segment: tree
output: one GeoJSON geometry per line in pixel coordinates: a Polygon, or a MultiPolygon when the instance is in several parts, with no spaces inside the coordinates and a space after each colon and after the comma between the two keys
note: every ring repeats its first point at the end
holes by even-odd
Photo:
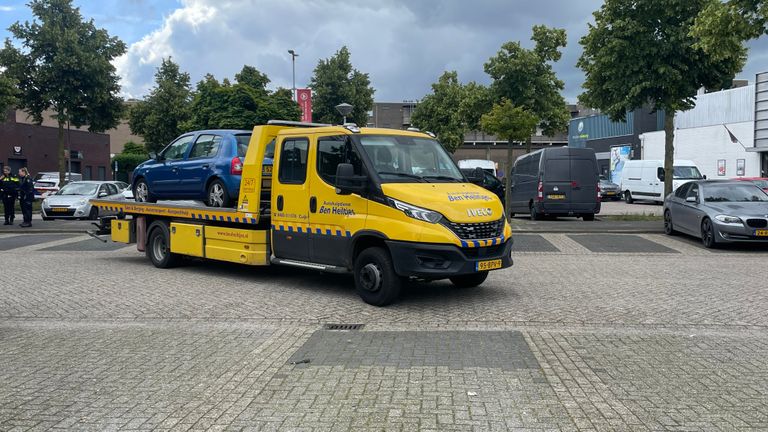
{"type": "Polygon", "coordinates": [[[348,103],[354,106],[351,114],[347,116],[347,120],[362,125],[367,124],[368,112],[373,108],[373,95],[375,90],[371,87],[368,73],[363,73],[352,67],[349,51],[345,45],[331,57],[318,62],[309,86],[313,91],[313,121],[334,124],[340,123],[341,115],[336,111],[335,106],[342,103],[348,103]]]}
{"type": "Polygon", "coordinates": [[[595,24],[589,26],[589,32],[581,40],[584,50],[577,64],[586,74],[585,91],[580,97],[581,101],[591,107],[599,108],[616,121],[624,120],[627,112],[648,105],[665,111],[665,195],[672,192],[674,122],[675,112],[690,109],[695,105],[695,96],[700,88],[719,89],[729,86],[735,74],[744,64],[746,53],[736,34],[718,42],[732,51],[711,55],[696,45],[699,41],[692,33],[693,22],[707,6],[718,0],[607,0],[595,14],[595,24]]]}
{"type": "Polygon", "coordinates": [[[136,143],[132,141],[129,141],[124,144],[122,154],[132,154],[147,155],[148,153],[144,145],[136,143]]]}
{"type": "MultiPolygon", "coordinates": [[[[570,116],[566,107],[565,101],[560,92],[564,89],[564,83],[557,78],[551,63],[559,61],[561,57],[561,50],[567,43],[565,30],[548,28],[540,25],[533,27],[531,40],[535,43],[534,49],[524,49],[519,42],[508,42],[502,45],[501,50],[485,64],[485,71],[493,80],[491,88],[497,101],[507,99],[514,107],[519,107],[536,116],[538,125],[545,135],[551,136],[566,129],[570,116]]],[[[526,140],[526,152],[531,152],[531,140],[529,135],[526,140]]]]}
{"type": "Polygon", "coordinates": [[[8,77],[4,73],[0,73],[0,115],[4,116],[8,109],[16,105],[17,101],[16,97],[18,93],[15,81],[8,77]]]}
{"type": "Polygon", "coordinates": [[[190,106],[192,95],[190,88],[190,78],[189,74],[180,70],[179,66],[169,58],[163,60],[155,75],[155,86],[151,91],[149,96],[132,107],[129,114],[129,123],[132,133],[143,136],[148,151],[159,151],[184,131],[183,124],[190,120],[190,106]]]}
{"type": "Polygon", "coordinates": [[[433,132],[448,151],[453,152],[463,144],[465,133],[479,127],[480,116],[485,112],[490,104],[490,96],[487,88],[474,82],[464,85],[459,82],[456,71],[444,72],[432,86],[432,93],[425,96],[418,104],[415,109],[411,120],[414,126],[433,132]]]}
{"type": "Polygon", "coordinates": [[[18,105],[29,113],[36,123],[42,123],[44,110],[54,110],[58,125],[58,152],[60,180],[64,185],[66,166],[64,147],[64,126],[71,124],[78,127],[87,125],[90,132],[100,132],[117,126],[123,111],[123,101],[118,97],[119,87],[117,74],[111,61],[126,51],[125,44],[116,37],[110,37],[106,30],[96,28],[92,20],[84,21],[78,8],[73,8],[71,0],[32,0],[29,5],[36,20],[32,22],[15,23],[8,28],[12,36],[19,42],[15,46],[8,38],[0,54],[0,65],[6,68],[5,74],[16,82],[19,90],[18,105]]]}
{"type": "Polygon", "coordinates": [[[241,72],[235,75],[236,83],[232,85],[226,78],[223,83],[219,83],[212,75],[207,75],[203,80],[199,82],[191,104],[191,117],[189,122],[185,123],[186,129],[214,129],[218,128],[237,129],[252,129],[255,125],[264,124],[270,119],[299,120],[301,115],[301,111],[298,105],[292,99],[291,91],[287,89],[279,89],[273,92],[269,91],[266,87],[270,81],[268,77],[251,66],[244,66],[241,72]]]}
{"type": "Polygon", "coordinates": [[[701,48],[716,58],[722,55],[727,56],[732,52],[741,50],[743,41],[757,38],[768,33],[768,0],[730,0],[725,2],[719,1],[709,1],[696,18],[692,31],[692,36],[698,39],[696,46],[701,48]]]}
{"type": "MultiPolygon", "coordinates": [[[[511,146],[514,141],[520,142],[531,139],[530,137],[535,131],[539,121],[537,116],[524,108],[515,106],[507,99],[505,99],[494,105],[490,112],[483,115],[480,122],[482,130],[500,137],[507,138],[510,146],[507,156],[507,166],[511,167],[513,164],[511,146]]],[[[511,175],[507,174],[505,177],[505,215],[509,218],[511,211],[511,175]]]]}

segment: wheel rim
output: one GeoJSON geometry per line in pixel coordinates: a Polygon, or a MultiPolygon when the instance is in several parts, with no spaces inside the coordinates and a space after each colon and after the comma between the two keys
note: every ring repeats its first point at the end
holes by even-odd
{"type": "Polygon", "coordinates": [[[141,202],[145,202],[147,201],[148,193],[148,188],[145,182],[140,182],[136,185],[135,196],[137,201],[141,202]]]}
{"type": "Polygon", "coordinates": [[[669,212],[665,212],[664,215],[664,224],[665,232],[668,234],[672,232],[672,223],[671,218],[669,212]]]}
{"type": "Polygon", "coordinates": [[[223,205],[224,194],[224,190],[220,183],[214,183],[211,188],[209,195],[209,202],[211,206],[218,207],[222,207],[223,205]]]}
{"type": "Polygon", "coordinates": [[[162,235],[155,236],[153,241],[152,248],[153,254],[157,261],[164,261],[167,251],[167,246],[165,240],[162,235]]]}
{"type": "Polygon", "coordinates": [[[372,263],[368,263],[361,269],[360,274],[360,282],[363,289],[370,292],[374,292],[378,291],[381,287],[382,281],[382,273],[380,268],[376,264],[372,263]]]}
{"type": "Polygon", "coordinates": [[[710,245],[711,245],[714,239],[714,234],[712,230],[711,224],[708,220],[703,223],[702,232],[702,239],[705,245],[709,246],[710,245]]]}

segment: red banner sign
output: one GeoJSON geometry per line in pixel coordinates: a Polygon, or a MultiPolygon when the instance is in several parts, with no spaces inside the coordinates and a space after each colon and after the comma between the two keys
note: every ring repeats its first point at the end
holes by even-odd
{"type": "Polygon", "coordinates": [[[312,122],[312,102],[311,89],[297,89],[297,100],[300,107],[302,111],[301,122],[312,122]]]}

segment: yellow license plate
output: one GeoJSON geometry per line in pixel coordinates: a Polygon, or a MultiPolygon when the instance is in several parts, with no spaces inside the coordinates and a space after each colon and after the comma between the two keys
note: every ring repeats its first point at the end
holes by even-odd
{"type": "Polygon", "coordinates": [[[565,195],[563,194],[550,194],[546,196],[549,199],[553,199],[558,200],[565,199],[565,195]]]}
{"type": "Polygon", "coordinates": [[[481,261],[476,263],[476,271],[485,271],[489,270],[498,269],[502,267],[502,259],[498,259],[494,260],[481,261]]]}
{"type": "Polygon", "coordinates": [[[68,208],[52,208],[52,211],[57,212],[66,212],[70,209],[68,208]]]}
{"type": "Polygon", "coordinates": [[[755,236],[762,237],[768,237],[768,230],[764,229],[760,230],[756,230],[755,232],[755,236]]]}
{"type": "Polygon", "coordinates": [[[606,195],[614,195],[617,193],[615,192],[606,192],[606,195]]]}

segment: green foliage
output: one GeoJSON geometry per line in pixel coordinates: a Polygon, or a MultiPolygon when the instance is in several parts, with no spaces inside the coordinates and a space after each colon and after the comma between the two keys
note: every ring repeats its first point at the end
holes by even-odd
{"type": "Polygon", "coordinates": [[[122,154],[128,154],[149,155],[144,145],[136,143],[132,141],[129,141],[124,144],[122,154]]]}
{"type": "Polygon", "coordinates": [[[292,100],[291,90],[281,89],[271,92],[266,87],[269,82],[268,77],[251,66],[244,66],[241,72],[235,75],[236,83],[232,85],[226,78],[223,83],[219,83],[212,75],[208,75],[198,83],[190,109],[191,115],[190,121],[183,124],[187,130],[201,129],[252,129],[255,125],[264,124],[270,119],[299,120],[301,115],[300,107],[292,100]]]}
{"type": "Polygon", "coordinates": [[[551,64],[561,59],[561,50],[567,43],[565,30],[549,28],[542,26],[533,26],[532,39],[535,43],[534,49],[524,49],[519,42],[508,42],[502,45],[501,50],[485,64],[485,70],[493,80],[491,87],[496,100],[507,99],[515,106],[523,108],[537,117],[544,134],[551,136],[566,129],[570,116],[566,108],[565,101],[560,92],[564,89],[564,83],[557,78],[551,64]]]}
{"type": "Polygon", "coordinates": [[[368,112],[373,108],[373,95],[375,90],[371,87],[368,73],[363,73],[352,67],[349,51],[345,45],[331,57],[318,62],[309,86],[313,91],[313,121],[334,124],[340,123],[342,119],[341,115],[336,111],[335,106],[342,103],[348,103],[353,105],[353,112],[347,117],[348,121],[363,125],[367,124],[368,112]]]}
{"type": "Polygon", "coordinates": [[[423,130],[434,132],[448,151],[453,152],[463,144],[465,132],[479,127],[480,118],[491,103],[491,95],[487,88],[474,82],[464,85],[459,82],[457,73],[454,71],[443,73],[436,83],[432,84],[432,93],[425,96],[416,107],[411,120],[413,125],[423,130]]]}
{"type": "Polygon", "coordinates": [[[717,0],[709,0],[697,17],[690,35],[698,40],[696,46],[702,49],[715,58],[728,55],[732,52],[737,52],[742,49],[741,44],[744,41],[757,38],[768,33],[768,0],[731,0],[724,2],[717,0]]]}
{"type": "Polygon", "coordinates": [[[117,162],[118,166],[117,176],[118,180],[126,181],[127,182],[129,178],[129,174],[140,164],[149,159],[148,154],[128,153],[124,152],[116,155],[112,158],[111,164],[114,168],[114,163],[117,162]]]}
{"type": "Polygon", "coordinates": [[[511,142],[515,141],[520,142],[526,141],[535,131],[538,123],[538,119],[534,114],[522,107],[515,106],[508,99],[504,99],[499,103],[495,104],[489,112],[483,115],[480,122],[482,130],[488,133],[498,136],[506,138],[511,142]]]}
{"type": "Polygon", "coordinates": [[[59,160],[60,176],[63,182],[65,168],[64,151],[64,125],[68,122],[75,126],[87,125],[91,132],[100,132],[117,126],[123,111],[122,101],[118,96],[119,88],[118,77],[111,61],[126,51],[125,44],[116,37],[110,37],[106,30],[96,28],[92,20],[84,21],[78,8],[73,8],[71,0],[32,0],[29,4],[35,20],[31,22],[15,22],[8,30],[17,43],[7,39],[0,53],[0,66],[6,68],[4,75],[18,84],[18,106],[26,110],[37,124],[42,122],[43,111],[50,109],[54,111],[59,124],[59,160]]]}
{"type": "Polygon", "coordinates": [[[190,104],[192,97],[190,86],[190,77],[188,73],[180,71],[179,65],[170,58],[163,60],[155,75],[155,86],[151,91],[149,96],[132,107],[129,114],[129,123],[132,133],[143,136],[147,150],[158,151],[179,135],[184,132],[184,123],[190,120],[190,104]]]}
{"type": "Polygon", "coordinates": [[[0,73],[0,115],[4,115],[8,109],[14,107],[18,103],[17,98],[18,91],[14,80],[8,77],[4,73],[0,73]]]}

